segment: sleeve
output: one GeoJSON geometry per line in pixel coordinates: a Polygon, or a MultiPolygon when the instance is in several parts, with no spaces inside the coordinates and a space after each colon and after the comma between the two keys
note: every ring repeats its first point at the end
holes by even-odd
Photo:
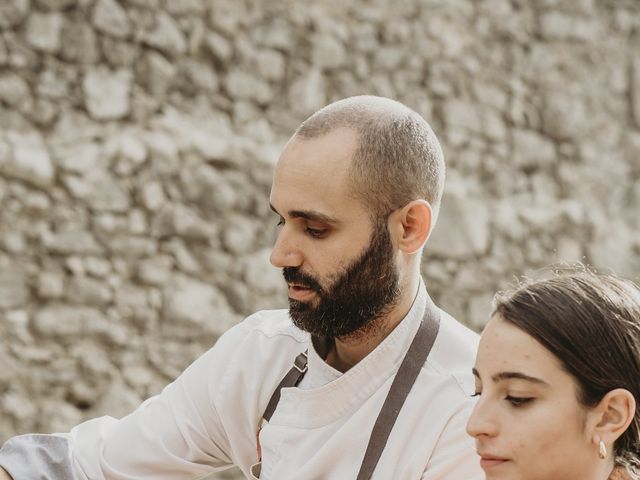
{"type": "Polygon", "coordinates": [[[452,416],[438,441],[421,479],[426,480],[449,480],[454,479],[477,480],[484,480],[485,476],[480,466],[479,459],[476,453],[472,439],[466,433],[465,427],[473,406],[473,402],[467,402],[465,407],[452,416]]]}
{"type": "Polygon", "coordinates": [[[30,434],[14,437],[8,440],[0,450],[0,464],[14,480],[29,480],[35,478],[33,471],[38,473],[37,478],[41,480],[57,480],[62,479],[75,480],[76,478],[73,473],[70,458],[70,452],[67,439],[51,435],[30,434]]]}
{"type": "Polygon", "coordinates": [[[135,411],[121,419],[106,416],[86,421],[73,428],[68,434],[15,437],[3,447],[0,459],[5,458],[9,474],[19,473],[13,480],[40,478],[46,479],[103,480],[177,480],[198,478],[230,467],[233,463],[231,448],[219,413],[216,408],[217,399],[224,394],[220,386],[225,384],[223,377],[228,374],[227,363],[234,349],[247,332],[241,323],[224,334],[213,347],[190,366],[158,395],[143,402],[135,411]],[[55,472],[68,472],[71,468],[76,476],[55,472]]]}

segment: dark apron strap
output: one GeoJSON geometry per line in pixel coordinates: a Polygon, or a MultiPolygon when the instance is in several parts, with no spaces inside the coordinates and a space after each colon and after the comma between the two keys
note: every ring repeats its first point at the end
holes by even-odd
{"type": "Polygon", "coordinates": [[[281,389],[289,387],[294,387],[298,385],[304,376],[307,370],[307,351],[306,351],[299,354],[296,358],[293,366],[283,378],[273,393],[265,410],[263,416],[264,420],[268,422],[275,411],[281,396],[281,389]]]}
{"type": "MultiPolygon", "coordinates": [[[[398,415],[430,352],[437,336],[440,322],[439,311],[428,296],[424,315],[412,342],[395,376],[384,403],[374,425],[357,480],[369,480],[376,467],[398,415]]],[[[284,377],[273,393],[263,415],[263,419],[268,422],[275,411],[279,401],[282,388],[293,387],[297,386],[304,376],[307,370],[307,351],[298,355],[295,360],[294,365],[284,377]]],[[[261,450],[258,438],[258,458],[261,459],[261,450]]]]}
{"type": "Polygon", "coordinates": [[[396,374],[384,403],[374,425],[359,473],[356,480],[369,480],[374,472],[399,413],[429,354],[436,339],[440,324],[439,311],[428,296],[427,303],[424,317],[412,342],[396,374]]]}

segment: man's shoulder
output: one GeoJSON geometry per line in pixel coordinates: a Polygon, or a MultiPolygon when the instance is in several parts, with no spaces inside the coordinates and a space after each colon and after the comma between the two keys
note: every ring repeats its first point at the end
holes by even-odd
{"type": "Polygon", "coordinates": [[[447,313],[441,310],[440,328],[431,353],[427,362],[438,374],[449,377],[460,391],[466,395],[471,393],[474,387],[474,380],[472,372],[479,340],[479,335],[455,319],[447,313]]]}

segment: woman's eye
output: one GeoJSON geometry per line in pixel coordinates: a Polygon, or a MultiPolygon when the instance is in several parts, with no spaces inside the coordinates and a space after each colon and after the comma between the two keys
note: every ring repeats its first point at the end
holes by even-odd
{"type": "Polygon", "coordinates": [[[514,407],[521,407],[527,404],[533,400],[535,398],[531,397],[517,397],[508,395],[505,399],[511,403],[514,407]]]}
{"type": "Polygon", "coordinates": [[[480,391],[475,391],[477,392],[473,392],[475,393],[470,396],[472,397],[477,397],[481,396],[482,392],[480,391]]]}

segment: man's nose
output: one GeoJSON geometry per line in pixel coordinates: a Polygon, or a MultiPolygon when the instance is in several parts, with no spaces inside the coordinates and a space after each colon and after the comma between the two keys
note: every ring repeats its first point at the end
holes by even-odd
{"type": "Polygon", "coordinates": [[[466,426],[467,433],[472,437],[477,438],[483,436],[496,436],[498,432],[498,423],[496,420],[494,410],[489,399],[482,399],[480,396],[470,416],[466,426]]]}
{"type": "Polygon", "coordinates": [[[280,230],[270,256],[270,261],[272,265],[278,268],[291,267],[297,267],[302,266],[303,256],[291,233],[285,225],[280,230]]]}

